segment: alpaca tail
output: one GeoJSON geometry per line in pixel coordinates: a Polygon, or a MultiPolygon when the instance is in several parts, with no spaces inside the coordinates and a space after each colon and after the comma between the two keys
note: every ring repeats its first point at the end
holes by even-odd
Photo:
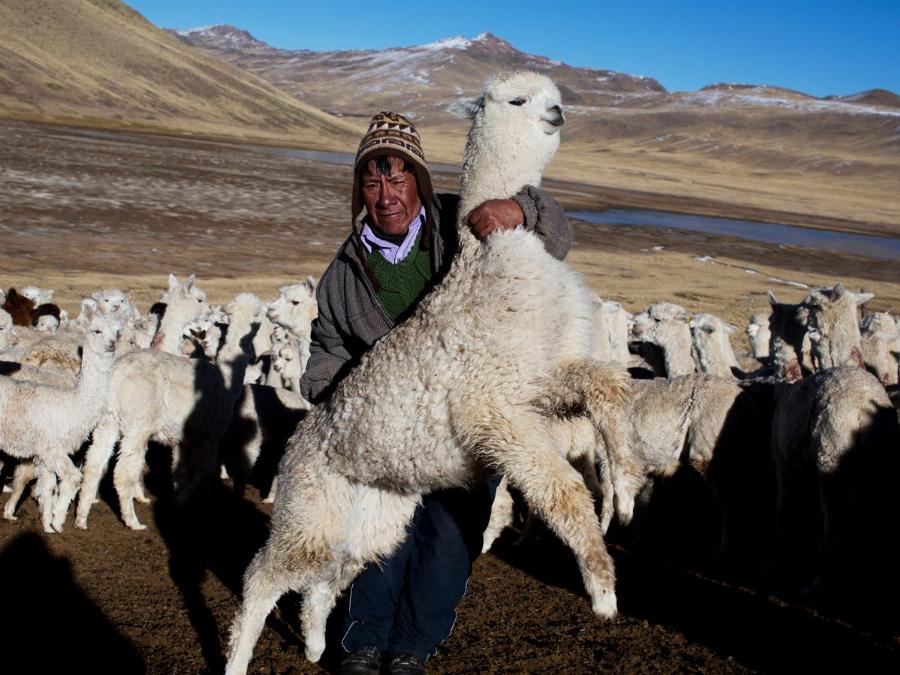
{"type": "Polygon", "coordinates": [[[630,378],[626,370],[615,364],[589,360],[580,360],[565,365],[557,372],[554,383],[542,404],[550,413],[562,417],[585,415],[591,420],[598,437],[597,458],[602,475],[607,472],[612,481],[615,506],[620,522],[627,525],[633,515],[634,499],[643,479],[632,451],[628,406],[630,399],[630,378]]]}

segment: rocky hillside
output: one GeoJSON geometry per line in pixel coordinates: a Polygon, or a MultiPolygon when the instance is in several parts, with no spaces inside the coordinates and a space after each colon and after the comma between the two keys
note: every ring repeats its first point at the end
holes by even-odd
{"type": "Polygon", "coordinates": [[[144,17],[117,0],[5,0],[0,5],[0,116],[106,127],[118,127],[254,139],[334,147],[352,147],[358,132],[344,121],[334,118],[248,72],[192,48],[146,21],[144,17]]]}

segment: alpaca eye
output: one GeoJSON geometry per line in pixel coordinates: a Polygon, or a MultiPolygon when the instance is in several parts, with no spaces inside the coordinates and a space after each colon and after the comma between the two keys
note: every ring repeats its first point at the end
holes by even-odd
{"type": "Polygon", "coordinates": [[[516,98],[509,101],[508,102],[510,105],[521,106],[525,104],[526,103],[526,99],[522,98],[516,98]]]}

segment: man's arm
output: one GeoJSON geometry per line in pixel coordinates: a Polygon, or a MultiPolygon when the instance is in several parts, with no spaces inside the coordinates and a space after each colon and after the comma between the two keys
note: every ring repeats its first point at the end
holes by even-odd
{"type": "Polygon", "coordinates": [[[524,214],[524,229],[533,232],[543,240],[545,248],[552,256],[560,260],[564,259],[571,248],[573,237],[572,229],[561,206],[546,193],[537,188],[530,186],[526,186],[513,198],[524,214]]]}
{"type": "Polygon", "coordinates": [[[310,353],[306,368],[300,380],[300,393],[308,401],[315,404],[328,394],[334,382],[338,380],[341,372],[351,360],[351,355],[346,348],[344,339],[338,330],[331,312],[331,306],[326,295],[326,285],[320,281],[317,289],[318,317],[312,322],[310,353]]]}
{"type": "Polygon", "coordinates": [[[513,199],[503,200],[489,200],[472,211],[467,218],[474,235],[483,240],[492,232],[498,229],[511,229],[520,225],[534,233],[543,240],[546,250],[557,259],[563,260],[571,247],[572,239],[572,230],[560,205],[542,191],[532,186],[525,186],[513,199]]]}

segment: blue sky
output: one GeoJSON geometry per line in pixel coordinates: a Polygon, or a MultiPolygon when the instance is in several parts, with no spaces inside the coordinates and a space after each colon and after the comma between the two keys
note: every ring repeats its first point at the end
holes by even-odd
{"type": "Polygon", "coordinates": [[[348,0],[318,2],[263,0],[132,0],[128,3],[157,26],[180,29],[225,22],[251,32],[255,37],[279,48],[321,50],[405,46],[424,43],[457,34],[470,37],[487,30],[511,42],[518,49],[580,66],[604,68],[657,78],[669,91],[691,90],[718,81],[779,85],[816,95],[845,94],[882,86],[900,94],[900,0],[818,1],[765,0],[738,2],[702,0],[687,2],[676,0],[589,2],[554,0],[505,2],[475,1],[394,3],[348,0]]]}

